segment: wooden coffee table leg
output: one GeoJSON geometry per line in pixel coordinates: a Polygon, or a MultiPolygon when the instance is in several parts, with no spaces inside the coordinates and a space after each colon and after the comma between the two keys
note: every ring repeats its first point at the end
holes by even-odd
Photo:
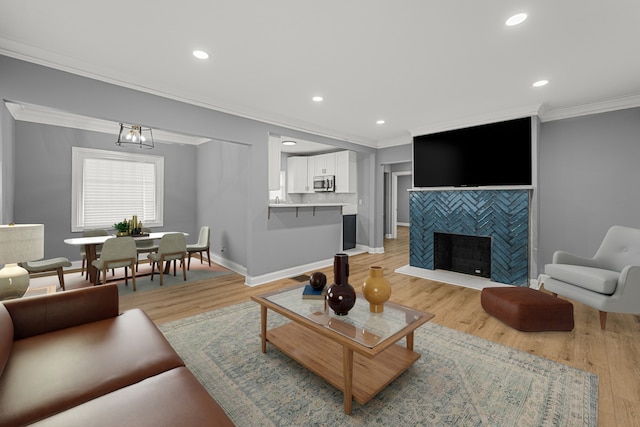
{"type": "Polygon", "coordinates": [[[261,349],[263,353],[266,353],[266,340],[267,318],[267,307],[261,305],[261,349]]]}
{"type": "Polygon", "coordinates": [[[343,350],[343,365],[344,387],[344,400],[345,414],[351,415],[352,411],[352,396],[353,392],[352,387],[353,363],[353,350],[344,345],[343,350]]]}
{"type": "Polygon", "coordinates": [[[412,350],[413,352],[414,346],[414,333],[412,330],[406,337],[406,346],[408,350],[412,350]]]}

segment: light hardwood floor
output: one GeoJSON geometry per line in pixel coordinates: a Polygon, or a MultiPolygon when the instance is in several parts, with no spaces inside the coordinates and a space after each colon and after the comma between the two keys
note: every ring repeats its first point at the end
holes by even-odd
{"type": "MultiPolygon", "coordinates": [[[[399,227],[397,240],[385,240],[385,254],[363,254],[350,257],[350,282],[358,291],[368,274],[369,265],[378,265],[385,268],[385,275],[392,284],[391,300],[435,314],[434,322],[442,325],[599,375],[598,421],[600,426],[640,426],[640,324],[634,315],[609,314],[606,332],[600,329],[597,311],[574,301],[575,329],[571,332],[548,332],[528,333],[515,330],[486,314],[480,304],[480,291],[407,276],[393,271],[409,263],[409,235],[407,227],[399,227]]],[[[158,324],[226,306],[250,300],[250,296],[296,284],[295,280],[285,279],[254,287],[244,286],[244,276],[233,274],[201,283],[192,283],[120,297],[121,310],[140,307],[158,324]]],[[[322,270],[330,282],[333,278],[332,266],[322,270]]]]}

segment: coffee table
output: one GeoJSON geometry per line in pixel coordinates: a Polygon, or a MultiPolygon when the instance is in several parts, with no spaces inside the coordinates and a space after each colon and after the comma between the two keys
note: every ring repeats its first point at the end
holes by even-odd
{"type": "Polygon", "coordinates": [[[343,392],[345,413],[351,415],[353,398],[362,405],[366,403],[412,365],[420,356],[414,349],[414,330],[431,319],[435,315],[390,302],[385,303],[383,313],[371,313],[367,302],[361,294],[357,294],[356,303],[346,316],[336,316],[323,300],[309,300],[301,298],[304,284],[252,297],[261,307],[261,351],[266,354],[268,342],[281,351],[343,392]],[[286,324],[267,330],[267,313],[269,309],[291,320],[286,324]],[[406,342],[404,347],[398,342],[404,338],[406,342]]]}

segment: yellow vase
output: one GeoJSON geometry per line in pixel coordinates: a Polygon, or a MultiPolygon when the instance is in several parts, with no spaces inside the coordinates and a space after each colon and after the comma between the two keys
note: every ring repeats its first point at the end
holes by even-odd
{"type": "Polygon", "coordinates": [[[384,303],[390,298],[391,292],[390,282],[384,277],[384,268],[379,266],[370,266],[369,274],[362,287],[362,292],[365,298],[370,303],[370,311],[374,313],[382,313],[384,310],[384,303]]]}

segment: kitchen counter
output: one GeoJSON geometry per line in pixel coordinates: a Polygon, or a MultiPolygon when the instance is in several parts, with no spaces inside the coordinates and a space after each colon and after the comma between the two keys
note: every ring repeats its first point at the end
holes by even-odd
{"type": "Polygon", "coordinates": [[[299,208],[313,208],[313,214],[315,217],[315,209],[318,207],[338,207],[342,208],[347,205],[346,203],[332,202],[320,203],[322,202],[317,203],[268,203],[268,220],[270,217],[271,209],[275,208],[279,209],[284,208],[296,208],[296,216],[298,216],[298,212],[299,208]]]}
{"type": "Polygon", "coordinates": [[[335,202],[327,203],[317,203],[270,203],[268,208],[272,208],[303,207],[317,207],[338,206],[345,206],[348,204],[344,203],[335,202]]]}

